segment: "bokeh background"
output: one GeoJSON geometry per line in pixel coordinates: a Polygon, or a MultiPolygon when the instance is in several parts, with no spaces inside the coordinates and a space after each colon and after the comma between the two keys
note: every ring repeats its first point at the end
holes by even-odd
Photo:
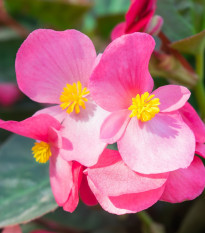
{"type": "MultiPolygon", "coordinates": [[[[159,202],[147,210],[153,221],[150,228],[149,218],[146,223],[141,221],[141,215],[134,214],[119,216],[109,214],[102,210],[100,206],[88,207],[80,203],[74,213],[67,213],[58,208],[53,198],[49,185],[48,166],[36,164],[33,159],[30,150],[33,141],[19,136],[15,136],[0,129],[0,228],[8,225],[29,222],[22,225],[23,232],[27,233],[34,229],[43,228],[58,232],[73,233],[142,233],[205,233],[205,197],[203,193],[197,200],[176,204],[159,202]]],[[[16,53],[21,44],[30,32],[38,28],[51,28],[57,30],[62,30],[74,28],[88,35],[92,40],[98,53],[103,51],[110,41],[110,34],[115,25],[124,20],[125,14],[130,4],[130,0],[4,0],[0,0],[0,84],[12,83],[14,89],[16,85],[15,66],[15,59],[16,53]]],[[[172,42],[195,34],[205,29],[205,0],[158,0],[156,13],[164,18],[163,31],[172,42]]],[[[33,102],[21,93],[15,90],[13,94],[15,98],[5,105],[0,102],[0,118],[6,120],[22,120],[31,115],[43,106],[33,102]]],[[[156,87],[170,82],[170,77],[160,77],[156,71],[155,79],[156,87]]],[[[186,59],[194,66],[194,58],[190,55],[186,55],[186,59]]],[[[192,96],[191,102],[197,110],[197,105],[195,100],[192,96]]],[[[158,47],[160,42],[155,37],[158,47]]],[[[0,98],[3,92],[0,88],[0,98]]]]}

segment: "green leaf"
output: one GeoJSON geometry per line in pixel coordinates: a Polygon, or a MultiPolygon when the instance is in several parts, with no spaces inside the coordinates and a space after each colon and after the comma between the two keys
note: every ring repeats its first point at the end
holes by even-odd
{"type": "Polygon", "coordinates": [[[183,53],[185,53],[195,55],[197,54],[204,49],[205,45],[205,30],[193,36],[189,37],[186,38],[175,42],[170,45],[173,48],[183,53]]]}
{"type": "Polygon", "coordinates": [[[164,24],[162,29],[163,31],[171,41],[179,40],[186,37],[190,36],[194,34],[194,30],[193,26],[186,21],[177,11],[173,0],[158,0],[157,3],[157,7],[156,14],[157,14],[163,17],[164,21],[164,24]]]}
{"type": "Polygon", "coordinates": [[[0,148],[0,214],[0,228],[5,226],[23,223],[39,217],[53,210],[57,207],[50,188],[48,169],[48,165],[37,164],[33,158],[31,152],[31,148],[33,145],[33,140],[15,135],[8,139],[0,148]]]}

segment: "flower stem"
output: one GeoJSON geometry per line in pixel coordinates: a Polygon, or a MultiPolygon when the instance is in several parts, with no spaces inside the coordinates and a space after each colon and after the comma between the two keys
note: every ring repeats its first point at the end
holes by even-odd
{"type": "Polygon", "coordinates": [[[194,89],[195,96],[201,115],[202,118],[204,121],[205,117],[205,96],[204,79],[204,50],[202,49],[200,53],[196,55],[196,72],[198,76],[198,81],[194,89]]]}
{"type": "Polygon", "coordinates": [[[140,220],[148,227],[149,227],[153,224],[153,220],[152,219],[145,211],[140,211],[142,212],[138,212],[137,215],[140,220]]]}

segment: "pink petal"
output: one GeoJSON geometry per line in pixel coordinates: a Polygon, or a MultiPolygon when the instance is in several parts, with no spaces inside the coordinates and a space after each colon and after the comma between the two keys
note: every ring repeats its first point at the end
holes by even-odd
{"type": "Polygon", "coordinates": [[[140,193],[159,188],[166,182],[168,174],[145,175],[132,171],[122,160],[118,151],[111,150],[105,149],[99,159],[98,163],[94,166],[87,169],[87,173],[89,178],[93,183],[98,190],[105,195],[110,196],[119,196],[125,194],[140,193]]]}
{"type": "Polygon", "coordinates": [[[1,232],[4,233],[22,233],[21,229],[19,225],[15,225],[17,226],[11,226],[4,228],[5,229],[1,232]]]}
{"type": "Polygon", "coordinates": [[[105,210],[111,213],[120,215],[122,214],[131,213],[135,213],[143,210],[148,208],[157,202],[162,194],[164,189],[164,186],[161,187],[157,189],[151,190],[146,192],[138,193],[126,194],[118,196],[111,196],[111,197],[104,194],[100,191],[88,177],[88,182],[90,187],[99,203],[102,207],[105,210]]]}
{"type": "Polygon", "coordinates": [[[201,143],[205,143],[205,125],[198,115],[194,108],[188,103],[186,103],[180,110],[180,114],[181,114],[183,119],[185,122],[191,129],[195,135],[196,141],[201,143]]]}
{"type": "Polygon", "coordinates": [[[27,119],[19,122],[15,121],[6,121],[0,120],[0,128],[7,130],[20,135],[23,136],[42,141],[47,142],[48,142],[48,132],[50,127],[52,127],[58,130],[62,127],[61,126],[59,122],[55,119],[49,115],[45,114],[41,114],[41,115],[34,116],[27,119]]]}
{"type": "Polygon", "coordinates": [[[85,35],[75,30],[57,31],[46,29],[39,29],[32,32],[24,42],[17,53],[16,64],[16,72],[18,84],[21,90],[32,99],[38,102],[45,103],[59,103],[59,98],[63,89],[67,83],[71,84],[80,80],[83,86],[88,84],[88,80],[92,71],[96,56],[96,53],[93,45],[90,39],[85,35]]]}
{"type": "Polygon", "coordinates": [[[73,150],[67,151],[67,153],[63,155],[63,158],[68,161],[74,160],[86,166],[90,166],[94,165],[97,161],[100,155],[106,146],[107,144],[100,140],[100,127],[105,118],[108,116],[108,112],[105,111],[99,107],[95,104],[90,102],[90,103],[86,102],[86,109],[82,111],[77,115],[75,113],[67,116],[63,124],[64,129],[62,131],[62,136],[66,138],[71,141],[73,146],[73,150]]]}
{"type": "Polygon", "coordinates": [[[21,98],[21,94],[16,84],[12,83],[1,83],[0,86],[0,105],[5,106],[9,106],[13,105],[16,102],[21,98]]]}
{"type": "Polygon", "coordinates": [[[150,57],[155,45],[154,39],[147,34],[141,33],[132,33],[134,34],[125,35],[120,37],[115,40],[108,46],[103,54],[99,63],[92,74],[91,79],[90,86],[90,90],[92,94],[95,101],[103,108],[110,112],[117,111],[123,109],[127,109],[132,103],[132,98],[136,96],[139,92],[140,95],[146,91],[151,92],[153,85],[153,81],[149,73],[148,68],[148,64],[150,57]]]}
{"type": "Polygon", "coordinates": [[[62,206],[67,200],[72,188],[73,184],[72,166],[72,162],[68,162],[62,159],[60,155],[59,154],[59,150],[55,148],[56,149],[52,148],[52,155],[50,158],[50,168],[49,166],[50,174],[50,180],[51,186],[55,199],[59,206],[62,206]]]}
{"type": "Polygon", "coordinates": [[[115,143],[116,141],[120,139],[124,132],[130,120],[129,114],[130,116],[130,111],[128,110],[120,110],[122,111],[117,111],[110,114],[104,121],[101,127],[100,134],[100,138],[105,142],[111,144],[115,143]]]}
{"type": "Polygon", "coordinates": [[[197,157],[195,157],[193,161],[189,167],[185,169],[179,169],[170,173],[168,180],[167,180],[164,192],[161,198],[161,200],[173,203],[180,202],[187,200],[192,200],[199,196],[203,191],[205,186],[205,168],[202,161],[197,157]]]}
{"type": "Polygon", "coordinates": [[[138,172],[147,174],[160,173],[171,171],[180,168],[185,168],[190,165],[191,161],[193,160],[195,149],[195,139],[193,134],[189,127],[184,123],[179,114],[175,113],[171,113],[167,114],[163,113],[158,113],[152,120],[143,123],[136,118],[132,118],[122,138],[118,142],[118,148],[121,155],[126,164],[132,169],[138,172]]]}
{"type": "Polygon", "coordinates": [[[199,143],[196,144],[196,149],[195,150],[196,154],[200,155],[201,157],[205,158],[205,144],[199,143]]]}
{"type": "Polygon", "coordinates": [[[78,192],[82,178],[82,174],[83,166],[76,162],[74,162],[72,167],[73,181],[73,185],[71,191],[67,200],[64,204],[63,207],[64,210],[69,212],[73,212],[76,208],[78,204],[79,200],[79,197],[78,192]]]}
{"type": "Polygon", "coordinates": [[[80,188],[80,196],[82,200],[86,205],[90,206],[97,205],[98,203],[88,184],[87,177],[84,175],[82,178],[82,180],[80,188]]]}
{"type": "Polygon", "coordinates": [[[120,23],[112,30],[111,36],[111,40],[114,40],[119,37],[125,34],[125,31],[126,23],[124,22],[120,23]]]}
{"type": "Polygon", "coordinates": [[[38,111],[33,115],[35,116],[41,114],[47,114],[52,116],[53,117],[61,123],[62,123],[62,122],[68,114],[67,115],[66,111],[62,111],[62,108],[58,105],[55,106],[47,107],[38,111]]]}
{"type": "Polygon", "coordinates": [[[156,6],[156,0],[134,0],[136,1],[131,1],[131,5],[126,15],[127,31],[128,31],[134,26],[138,26],[135,31],[139,31],[140,30],[147,25],[154,13],[156,6]],[[139,25],[138,27],[139,23],[143,18],[144,24],[140,26],[139,25]]]}
{"type": "Polygon", "coordinates": [[[159,98],[160,105],[159,106],[161,112],[169,112],[177,110],[184,106],[184,105],[187,101],[189,98],[191,93],[190,92],[186,87],[175,85],[168,85],[160,87],[151,93],[155,95],[155,98],[159,98]]]}

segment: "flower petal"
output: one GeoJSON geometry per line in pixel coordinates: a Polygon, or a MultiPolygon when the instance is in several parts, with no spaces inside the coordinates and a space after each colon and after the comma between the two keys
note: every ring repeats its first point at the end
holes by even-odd
{"type": "Polygon", "coordinates": [[[75,30],[57,31],[46,29],[39,29],[32,32],[24,42],[17,53],[16,64],[16,72],[18,84],[21,90],[32,99],[38,102],[45,103],[59,103],[59,98],[63,89],[67,83],[71,84],[80,80],[83,86],[88,84],[88,80],[92,71],[96,56],[95,49],[90,39],[85,35],[75,30]]]}
{"type": "Polygon", "coordinates": [[[49,133],[48,132],[51,127],[57,129],[58,131],[61,127],[60,123],[54,118],[49,115],[45,114],[39,114],[41,115],[33,116],[31,117],[19,122],[15,121],[6,121],[0,120],[0,128],[4,129],[17,134],[37,140],[48,142],[49,137],[49,133]]]}
{"type": "Polygon", "coordinates": [[[106,49],[103,54],[99,63],[93,72],[91,76],[90,89],[92,95],[94,99],[100,106],[106,110],[111,112],[116,111],[123,109],[127,109],[132,103],[132,98],[136,96],[139,92],[140,95],[146,91],[151,92],[153,85],[153,80],[150,75],[148,69],[148,64],[150,57],[155,45],[154,39],[147,34],[143,33],[132,33],[134,34],[125,35],[118,38],[111,43],[106,49]]]}
{"type": "Polygon", "coordinates": [[[205,168],[202,161],[197,157],[195,157],[193,161],[189,167],[184,169],[179,169],[170,173],[168,180],[167,180],[164,192],[161,198],[161,200],[173,203],[181,202],[187,200],[193,200],[203,192],[205,185],[205,168]]]}
{"type": "Polygon", "coordinates": [[[97,205],[98,203],[88,184],[87,177],[84,175],[83,174],[82,181],[80,187],[80,195],[81,199],[86,205],[90,206],[97,205]]]}
{"type": "Polygon", "coordinates": [[[163,114],[165,113],[158,113],[152,120],[143,123],[136,118],[132,118],[122,138],[118,142],[118,148],[121,155],[126,164],[132,169],[138,172],[147,174],[160,173],[176,170],[176,169],[188,167],[193,159],[195,150],[195,139],[193,134],[189,127],[184,123],[179,114],[175,113],[163,114]]]}
{"type": "Polygon", "coordinates": [[[9,226],[5,228],[4,229],[2,232],[3,233],[22,233],[21,229],[19,225],[15,225],[17,226],[9,226]]]}
{"type": "Polygon", "coordinates": [[[60,155],[59,154],[59,150],[55,148],[55,151],[53,147],[52,154],[50,158],[50,168],[49,166],[50,174],[50,180],[51,186],[55,199],[59,206],[62,206],[67,200],[72,188],[73,184],[72,166],[72,162],[68,162],[62,159],[60,155]]]}
{"type": "Polygon", "coordinates": [[[119,196],[124,194],[139,193],[159,188],[166,182],[168,174],[142,175],[144,174],[137,173],[131,170],[122,160],[120,155],[118,151],[111,150],[105,149],[101,155],[98,162],[94,167],[87,168],[87,173],[89,178],[93,183],[97,189],[105,195],[110,196],[119,196]]]}
{"type": "Polygon", "coordinates": [[[52,116],[53,117],[61,123],[62,123],[62,122],[65,118],[67,115],[66,111],[63,111],[61,107],[58,105],[55,106],[47,107],[38,111],[33,115],[35,116],[41,114],[47,114],[52,116]]]}
{"type": "Polygon", "coordinates": [[[125,22],[121,22],[123,23],[120,23],[117,25],[115,27],[112,31],[111,36],[111,40],[114,40],[119,37],[125,34],[126,23],[125,22]]]}
{"type": "Polygon", "coordinates": [[[205,144],[199,143],[196,144],[196,149],[195,150],[196,154],[200,155],[201,157],[205,158],[205,144]]]}
{"type": "Polygon", "coordinates": [[[130,111],[128,110],[120,110],[122,111],[117,111],[110,114],[104,121],[101,127],[100,134],[100,138],[105,142],[111,144],[115,143],[116,141],[120,139],[124,132],[130,120],[129,114],[130,116],[130,111]]]}
{"type": "Polygon", "coordinates": [[[79,195],[78,193],[80,185],[82,178],[82,172],[83,168],[82,165],[76,162],[73,162],[72,168],[73,180],[73,185],[71,191],[67,200],[64,204],[63,207],[64,210],[69,212],[73,212],[76,208],[78,204],[79,200],[79,195]]]}
{"type": "Polygon", "coordinates": [[[198,115],[194,108],[188,103],[187,103],[179,110],[182,117],[185,122],[191,129],[195,135],[196,141],[200,143],[205,143],[205,125],[204,123],[198,115]]]}
{"type": "Polygon", "coordinates": [[[106,144],[100,140],[100,127],[105,118],[108,116],[108,112],[105,111],[96,105],[97,104],[86,102],[86,109],[81,112],[77,115],[75,113],[68,115],[63,123],[64,128],[62,131],[62,136],[66,138],[71,142],[73,146],[73,150],[69,150],[63,157],[65,160],[69,161],[73,160],[77,161],[83,165],[88,166],[92,166],[97,162],[98,158],[106,146],[106,144]]]}
{"type": "Polygon", "coordinates": [[[105,210],[111,213],[121,215],[121,214],[132,213],[140,212],[141,211],[148,208],[157,202],[162,194],[164,189],[164,186],[160,187],[160,188],[145,192],[139,193],[126,194],[118,196],[111,196],[111,197],[104,194],[100,191],[88,177],[88,182],[91,189],[99,203],[102,207],[105,210]]]}
{"type": "Polygon", "coordinates": [[[154,91],[151,93],[155,95],[155,98],[159,98],[160,105],[159,106],[161,112],[169,112],[177,110],[184,106],[184,105],[187,101],[189,98],[191,93],[190,92],[186,87],[175,85],[168,85],[157,88],[155,91],[154,91]]]}
{"type": "Polygon", "coordinates": [[[16,102],[21,98],[21,94],[16,84],[12,83],[1,83],[0,86],[0,105],[5,106],[9,106],[13,105],[16,102]]]}

